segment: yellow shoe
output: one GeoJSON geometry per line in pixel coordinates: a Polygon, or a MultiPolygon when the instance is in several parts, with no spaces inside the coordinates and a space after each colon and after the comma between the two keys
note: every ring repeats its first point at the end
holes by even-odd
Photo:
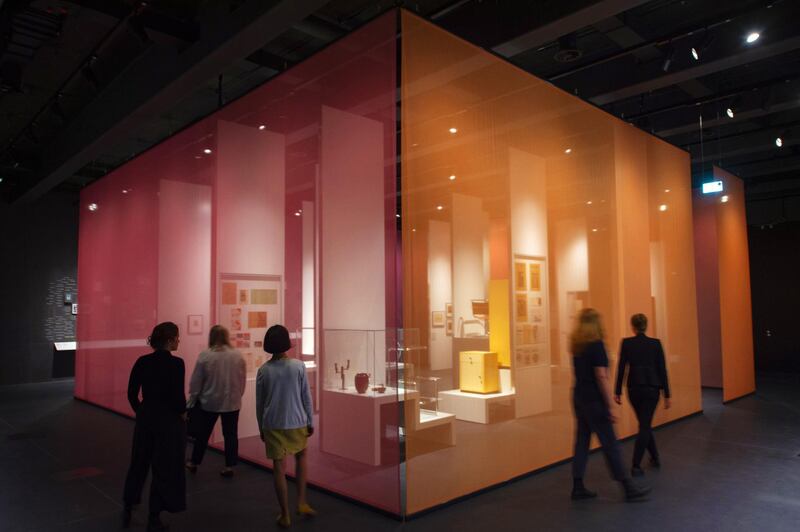
{"type": "Polygon", "coordinates": [[[297,510],[297,514],[303,516],[313,517],[317,515],[317,511],[307,504],[299,504],[297,510]]]}
{"type": "Polygon", "coordinates": [[[287,515],[288,516],[279,515],[277,518],[276,522],[279,527],[284,528],[289,528],[291,525],[291,521],[289,516],[287,515]]]}

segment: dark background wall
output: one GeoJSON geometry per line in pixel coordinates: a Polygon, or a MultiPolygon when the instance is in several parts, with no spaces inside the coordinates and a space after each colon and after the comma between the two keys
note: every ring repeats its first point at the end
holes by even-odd
{"type": "Polygon", "coordinates": [[[53,342],[75,340],[75,318],[71,313],[71,307],[64,304],[64,293],[69,290],[76,295],[78,219],[78,197],[76,193],[56,191],[49,194],[29,205],[10,205],[0,202],[0,304],[0,385],[50,380],[53,374],[53,342]]]}
{"type": "Polygon", "coordinates": [[[800,372],[800,323],[797,318],[800,311],[800,220],[780,223],[752,225],[748,228],[750,259],[755,358],[756,368],[761,371],[800,372]]]}

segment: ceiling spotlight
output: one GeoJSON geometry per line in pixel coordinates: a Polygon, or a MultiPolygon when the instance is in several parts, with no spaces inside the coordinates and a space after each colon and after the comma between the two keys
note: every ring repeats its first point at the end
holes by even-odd
{"type": "Polygon", "coordinates": [[[734,113],[733,109],[729,107],[729,108],[726,109],[726,113],[729,118],[734,118],[734,113]]]}
{"type": "Polygon", "coordinates": [[[266,125],[262,124],[258,126],[258,129],[262,131],[266,129],[266,125]]]}
{"type": "Polygon", "coordinates": [[[586,202],[586,205],[592,205],[593,202],[590,200],[586,202]]]}
{"type": "Polygon", "coordinates": [[[396,218],[400,218],[400,214],[396,214],[396,218]]]}
{"type": "Polygon", "coordinates": [[[128,194],[129,190],[127,189],[122,189],[122,194],[128,194]]]}
{"type": "Polygon", "coordinates": [[[435,208],[440,211],[443,210],[444,207],[441,205],[439,205],[435,208]]]}
{"type": "Polygon", "coordinates": [[[665,204],[661,204],[659,207],[659,211],[664,212],[667,210],[667,205],[665,204]]]}
{"type": "Polygon", "coordinates": [[[566,154],[570,154],[572,153],[572,149],[570,148],[568,148],[564,150],[565,155],[566,154]]]}
{"type": "Polygon", "coordinates": [[[4,182],[3,181],[3,177],[0,177],[0,183],[4,182]]]}
{"type": "Polygon", "coordinates": [[[293,214],[298,217],[301,216],[301,213],[298,211],[293,214]]]}
{"type": "Polygon", "coordinates": [[[90,203],[88,206],[88,210],[92,212],[94,212],[98,210],[98,205],[95,203],[90,203]]]}
{"type": "Polygon", "coordinates": [[[691,50],[691,54],[692,58],[696,61],[699,61],[700,58],[699,53],[696,47],[692,47],[691,50]]]}
{"type": "Polygon", "coordinates": [[[452,128],[449,128],[449,133],[454,134],[456,134],[458,131],[458,129],[454,127],[450,127],[452,128]]]}
{"type": "Polygon", "coordinates": [[[746,38],[746,43],[751,44],[755,42],[760,38],[760,34],[757,32],[752,32],[748,34],[746,38]]]}
{"type": "Polygon", "coordinates": [[[212,153],[212,150],[209,148],[205,148],[203,151],[203,153],[207,154],[207,155],[212,153]]]}
{"type": "Polygon", "coordinates": [[[664,191],[665,193],[669,193],[670,191],[670,189],[665,189],[664,191]]]}
{"type": "Polygon", "coordinates": [[[456,179],[456,175],[450,175],[449,178],[449,180],[454,181],[456,179]]]}
{"type": "Polygon", "coordinates": [[[729,200],[729,196],[727,195],[722,195],[720,199],[721,203],[727,203],[729,200]]]}
{"type": "Polygon", "coordinates": [[[599,230],[596,228],[592,228],[592,232],[596,232],[599,230]]]}
{"type": "Polygon", "coordinates": [[[775,145],[780,148],[781,147],[783,146],[783,142],[782,137],[781,138],[780,136],[775,139],[775,145]]]}

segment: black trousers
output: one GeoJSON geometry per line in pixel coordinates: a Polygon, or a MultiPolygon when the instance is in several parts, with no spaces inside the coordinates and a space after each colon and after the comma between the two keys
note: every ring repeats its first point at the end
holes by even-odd
{"type": "Polygon", "coordinates": [[[635,444],[633,456],[633,467],[639,467],[646,448],[654,460],[658,460],[659,457],[654,436],[652,432],[652,421],[655,410],[659,400],[660,393],[659,388],[650,386],[651,387],[634,387],[628,389],[629,399],[635,411],[639,425],[639,429],[635,444]]]}
{"type": "Polygon", "coordinates": [[[613,478],[619,482],[626,478],[619,447],[607,407],[600,401],[585,401],[575,398],[573,402],[576,420],[576,434],[573,463],[573,478],[582,479],[587,465],[591,436],[592,432],[597,434],[599,440],[609,468],[613,478]]]}
{"type": "Polygon", "coordinates": [[[186,441],[185,422],[177,415],[162,416],[143,413],[137,415],[133,438],[131,460],[124,487],[123,499],[126,506],[140,504],[144,484],[148,474],[148,470],[152,470],[152,477],[149,501],[149,512],[156,513],[161,511],[178,512],[186,510],[186,491],[184,463],[186,441]]]}
{"type": "Polygon", "coordinates": [[[221,417],[222,428],[224,440],[225,458],[226,467],[234,467],[238,462],[238,425],[239,411],[226,412],[222,413],[210,412],[198,408],[196,414],[199,415],[200,421],[195,438],[191,461],[197,465],[201,464],[205,453],[208,446],[208,442],[218,417],[221,417]]]}

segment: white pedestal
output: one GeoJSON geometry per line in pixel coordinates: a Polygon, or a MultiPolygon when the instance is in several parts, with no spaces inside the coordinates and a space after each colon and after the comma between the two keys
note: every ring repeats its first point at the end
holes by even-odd
{"type": "MultiPolygon", "coordinates": [[[[381,406],[406,400],[418,401],[418,392],[412,390],[407,393],[402,389],[389,388],[382,394],[369,390],[364,394],[360,394],[352,387],[345,390],[333,389],[325,389],[322,393],[322,402],[323,413],[320,417],[321,429],[321,447],[324,452],[330,453],[369,465],[377,466],[381,464],[381,439],[383,431],[381,421],[381,406]]],[[[403,420],[397,419],[399,424],[403,420]]]]}
{"type": "Polygon", "coordinates": [[[457,390],[449,390],[440,392],[439,397],[439,406],[441,411],[449,412],[455,414],[456,419],[478,423],[489,424],[489,411],[491,403],[506,402],[515,398],[515,392],[512,388],[511,390],[490,394],[483,394],[464,392],[457,390]]]}

